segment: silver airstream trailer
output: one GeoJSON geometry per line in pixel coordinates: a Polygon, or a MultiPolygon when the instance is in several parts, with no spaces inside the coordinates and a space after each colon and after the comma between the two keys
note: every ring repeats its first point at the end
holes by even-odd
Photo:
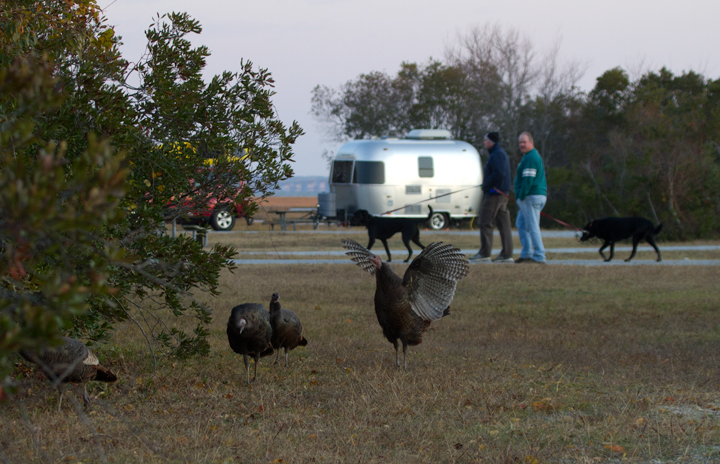
{"type": "Polygon", "coordinates": [[[480,156],[475,148],[468,143],[452,139],[448,130],[412,130],[405,139],[389,138],[351,141],[342,145],[333,159],[330,175],[330,194],[319,194],[321,215],[334,216],[342,220],[351,217],[355,210],[364,209],[374,215],[418,218],[427,217],[428,211],[427,204],[435,210],[429,225],[434,229],[443,229],[453,221],[471,220],[478,214],[482,197],[482,169],[480,156]]]}

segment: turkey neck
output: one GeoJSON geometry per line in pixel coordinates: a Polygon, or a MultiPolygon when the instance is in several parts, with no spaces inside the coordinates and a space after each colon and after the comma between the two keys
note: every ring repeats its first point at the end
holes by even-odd
{"type": "Polygon", "coordinates": [[[269,306],[269,312],[271,319],[271,320],[280,316],[281,312],[281,306],[278,300],[275,302],[271,302],[269,306]]]}
{"type": "Polygon", "coordinates": [[[381,296],[393,298],[403,297],[405,293],[405,289],[402,285],[402,280],[393,270],[390,265],[383,262],[381,268],[376,273],[376,297],[381,296]]]}

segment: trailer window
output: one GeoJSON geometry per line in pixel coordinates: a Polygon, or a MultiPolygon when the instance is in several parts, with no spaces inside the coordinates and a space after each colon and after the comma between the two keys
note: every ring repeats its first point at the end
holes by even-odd
{"type": "Polygon", "coordinates": [[[384,175],[384,163],[379,161],[357,161],[355,164],[354,177],[353,182],[360,184],[384,184],[385,180],[384,175]]]}
{"type": "Polygon", "coordinates": [[[350,183],[352,179],[351,176],[352,175],[353,161],[334,161],[333,166],[332,183],[350,183]]]}
{"type": "Polygon", "coordinates": [[[433,157],[418,157],[419,177],[424,178],[430,178],[434,177],[433,157]]]}
{"type": "Polygon", "coordinates": [[[421,186],[419,185],[406,185],[406,195],[419,195],[422,193],[421,190],[421,186]]]}

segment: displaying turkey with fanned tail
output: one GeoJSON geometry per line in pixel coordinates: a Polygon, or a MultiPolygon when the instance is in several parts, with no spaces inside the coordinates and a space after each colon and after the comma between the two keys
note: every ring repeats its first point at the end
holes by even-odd
{"type": "Polygon", "coordinates": [[[396,363],[399,367],[399,340],[403,345],[403,367],[407,371],[407,346],[419,345],[422,341],[422,334],[429,326],[431,322],[449,314],[457,282],[468,274],[468,262],[463,253],[452,245],[440,243],[431,243],[411,262],[402,279],[394,272],[388,263],[383,263],[381,259],[353,240],[342,240],[346,253],[360,267],[376,277],[375,308],[376,314],[384,335],[394,346],[396,351],[396,363]]]}
{"type": "Polygon", "coordinates": [[[25,350],[19,351],[23,358],[38,365],[52,383],[56,385],[60,394],[58,405],[58,411],[60,411],[64,391],[61,383],[80,383],[83,387],[83,399],[85,406],[91,403],[87,390],[87,383],[91,381],[114,382],[118,379],[115,374],[100,364],[97,356],[81,342],[73,338],[63,337],[64,344],[54,347],[43,347],[37,352],[25,350]]]}
{"type": "Polygon", "coordinates": [[[279,293],[273,293],[270,304],[270,321],[272,328],[272,337],[271,342],[272,346],[277,352],[275,363],[278,363],[280,348],[284,348],[285,354],[285,367],[288,367],[288,351],[300,346],[305,346],[309,343],[303,336],[303,327],[297,314],[290,310],[282,309],[279,300],[279,293]]]}
{"type": "Polygon", "coordinates": [[[261,304],[253,303],[244,303],[233,308],[227,326],[227,333],[230,346],[233,351],[242,355],[247,375],[247,383],[250,384],[250,376],[249,357],[253,358],[255,362],[253,381],[257,378],[257,367],[260,357],[271,355],[274,351],[270,343],[272,335],[272,328],[270,322],[270,315],[261,304]]]}

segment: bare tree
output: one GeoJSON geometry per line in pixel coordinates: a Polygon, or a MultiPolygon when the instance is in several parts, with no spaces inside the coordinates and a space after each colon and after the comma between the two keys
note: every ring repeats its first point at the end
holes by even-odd
{"type": "Polygon", "coordinates": [[[347,116],[343,108],[339,103],[341,99],[340,91],[321,85],[317,85],[312,92],[312,108],[310,112],[318,122],[318,124],[326,139],[335,142],[340,142],[346,140],[346,136],[344,132],[345,122],[347,116]]]}
{"type": "Polygon", "coordinates": [[[587,70],[587,64],[577,61],[561,63],[560,58],[561,38],[557,39],[546,53],[539,55],[530,40],[515,29],[504,29],[499,25],[486,24],[482,27],[475,27],[466,34],[459,34],[454,42],[446,46],[445,56],[448,63],[465,69],[476,96],[476,119],[480,128],[500,130],[504,139],[503,144],[514,161],[518,161],[517,137],[523,130],[531,130],[535,132],[536,145],[549,160],[552,154],[545,143],[556,129],[557,120],[565,116],[565,104],[579,95],[577,84],[587,70]]]}
{"type": "Polygon", "coordinates": [[[558,120],[565,117],[562,111],[568,108],[570,100],[579,97],[580,91],[577,84],[584,75],[588,67],[587,63],[574,60],[561,63],[560,59],[561,37],[558,37],[553,44],[544,55],[541,63],[538,67],[537,86],[536,91],[537,95],[534,103],[533,122],[533,127],[535,142],[543,156],[546,164],[552,164],[553,153],[547,142],[555,130],[558,120]]]}
{"type": "Polygon", "coordinates": [[[491,25],[487,24],[483,27],[475,27],[464,35],[458,35],[457,42],[446,47],[446,60],[453,65],[466,67],[473,71],[468,73],[475,80],[474,88],[484,94],[485,104],[478,105],[478,109],[488,111],[489,114],[478,114],[476,118],[488,121],[492,127],[500,130],[508,141],[505,145],[509,153],[515,153],[517,146],[516,138],[521,131],[521,109],[527,101],[538,76],[539,68],[535,63],[535,53],[531,42],[515,29],[503,30],[499,24],[491,25]]]}
{"type": "Polygon", "coordinates": [[[637,81],[650,72],[655,67],[652,63],[648,61],[647,56],[639,54],[634,58],[626,60],[624,68],[627,70],[630,80],[634,82],[637,81]]]}
{"type": "Polygon", "coordinates": [[[584,75],[587,69],[587,63],[583,63],[578,61],[572,61],[562,64],[559,60],[562,38],[558,37],[543,57],[542,63],[539,67],[538,78],[538,86],[537,90],[539,96],[548,100],[552,100],[563,95],[569,94],[575,91],[577,83],[584,75]]]}
{"type": "Polygon", "coordinates": [[[517,138],[523,130],[538,131],[541,153],[550,157],[552,148],[544,145],[547,139],[556,135],[561,121],[567,120],[566,102],[574,103],[579,92],[575,86],[585,71],[586,65],[576,62],[561,65],[559,57],[560,39],[556,42],[547,54],[538,55],[529,39],[515,29],[504,29],[499,25],[488,24],[482,27],[475,27],[446,46],[444,63],[431,60],[426,66],[403,62],[396,77],[378,72],[363,74],[336,89],[319,86],[313,90],[312,113],[324,129],[328,138],[335,141],[389,134],[393,130],[401,133],[420,127],[449,129],[455,137],[481,147],[483,135],[491,129],[502,133],[503,143],[515,165],[521,156],[517,149],[517,138]]]}

